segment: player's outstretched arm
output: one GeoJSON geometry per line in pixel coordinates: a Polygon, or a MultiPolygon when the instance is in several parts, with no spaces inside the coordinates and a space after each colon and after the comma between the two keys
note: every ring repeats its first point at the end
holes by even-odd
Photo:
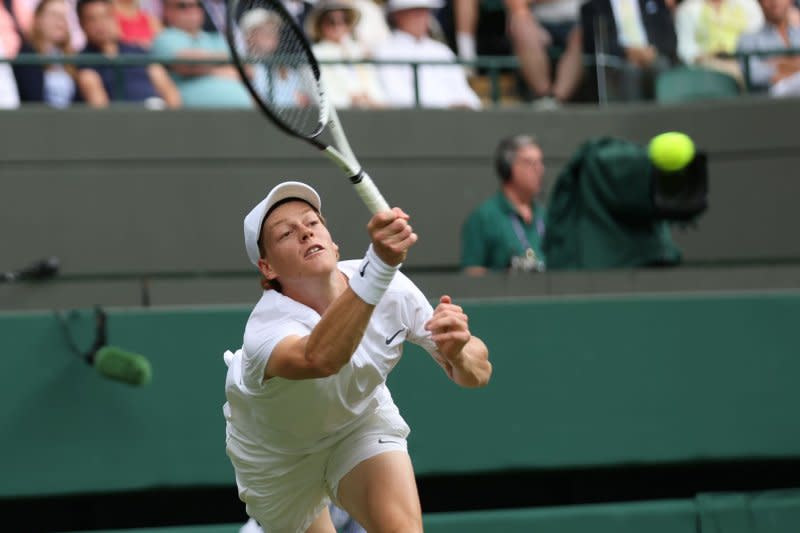
{"type": "Polygon", "coordinates": [[[432,339],[436,344],[439,352],[445,360],[447,373],[454,382],[464,387],[481,387],[486,385],[491,377],[492,366],[488,359],[488,348],[480,338],[471,335],[468,326],[468,317],[460,306],[453,304],[450,296],[444,295],[435,309],[432,318],[425,324],[425,329],[431,332],[432,339]]]}
{"type": "Polygon", "coordinates": [[[289,336],[275,346],[265,369],[265,379],[276,376],[288,379],[311,379],[333,375],[348,363],[362,339],[374,309],[401,262],[405,259],[408,249],[416,242],[417,237],[409,223],[409,216],[397,207],[390,211],[378,213],[372,217],[368,226],[372,244],[359,270],[350,281],[349,287],[333,301],[308,337],[289,336]]]}
{"type": "Polygon", "coordinates": [[[361,340],[375,307],[365,302],[348,289],[337,298],[326,311],[309,336],[304,337],[288,336],[276,345],[265,368],[265,380],[274,377],[296,380],[322,378],[338,373],[341,368],[348,363],[361,340]]]}

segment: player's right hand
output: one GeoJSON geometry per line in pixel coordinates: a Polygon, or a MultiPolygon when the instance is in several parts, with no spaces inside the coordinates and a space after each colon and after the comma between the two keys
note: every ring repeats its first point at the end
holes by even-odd
{"type": "Polygon", "coordinates": [[[367,226],[374,250],[378,257],[388,265],[395,266],[403,262],[409,249],[419,238],[409,223],[410,216],[397,206],[388,211],[380,212],[372,217],[367,226]]]}

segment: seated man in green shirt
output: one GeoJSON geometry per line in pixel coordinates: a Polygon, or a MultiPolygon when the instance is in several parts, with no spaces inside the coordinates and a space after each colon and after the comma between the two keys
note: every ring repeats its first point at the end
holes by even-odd
{"type": "Polygon", "coordinates": [[[462,227],[461,266],[468,275],[482,275],[489,271],[540,271],[544,269],[544,258],[541,245],[545,230],[545,208],[538,200],[542,189],[544,167],[542,150],[534,138],[527,135],[516,135],[502,140],[496,149],[495,166],[500,182],[500,190],[476,208],[467,219],[462,227]]]}
{"type": "Polygon", "coordinates": [[[671,238],[671,224],[693,224],[707,209],[708,175],[706,153],[697,151],[681,169],[667,171],[657,168],[652,161],[646,145],[611,137],[590,138],[580,146],[560,171],[553,187],[546,213],[536,200],[540,192],[544,169],[541,150],[530,137],[516,136],[501,142],[496,155],[497,172],[501,179],[501,190],[482,204],[469,216],[462,229],[462,267],[466,273],[480,275],[490,270],[505,271],[543,271],[546,256],[548,270],[573,270],[635,268],[679,265],[682,260],[682,253],[671,238]]]}

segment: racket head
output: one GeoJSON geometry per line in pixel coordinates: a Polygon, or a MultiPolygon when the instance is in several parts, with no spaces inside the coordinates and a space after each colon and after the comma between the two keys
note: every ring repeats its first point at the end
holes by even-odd
{"type": "Polygon", "coordinates": [[[303,32],[279,0],[228,0],[227,5],[227,15],[226,36],[233,60],[243,82],[260,109],[280,128],[288,134],[312,141],[321,134],[329,120],[328,100],[321,82],[319,65],[303,32]]]}

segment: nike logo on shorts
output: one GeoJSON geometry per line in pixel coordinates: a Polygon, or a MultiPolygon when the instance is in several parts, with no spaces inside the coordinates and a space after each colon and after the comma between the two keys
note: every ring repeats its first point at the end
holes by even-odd
{"type": "Polygon", "coordinates": [[[405,331],[406,328],[401,328],[390,337],[385,338],[385,344],[388,346],[394,340],[397,335],[404,331],[405,331]]]}
{"type": "Polygon", "coordinates": [[[360,276],[363,277],[365,276],[365,272],[368,264],[369,264],[370,261],[368,260],[364,262],[359,271],[360,276]]]}

